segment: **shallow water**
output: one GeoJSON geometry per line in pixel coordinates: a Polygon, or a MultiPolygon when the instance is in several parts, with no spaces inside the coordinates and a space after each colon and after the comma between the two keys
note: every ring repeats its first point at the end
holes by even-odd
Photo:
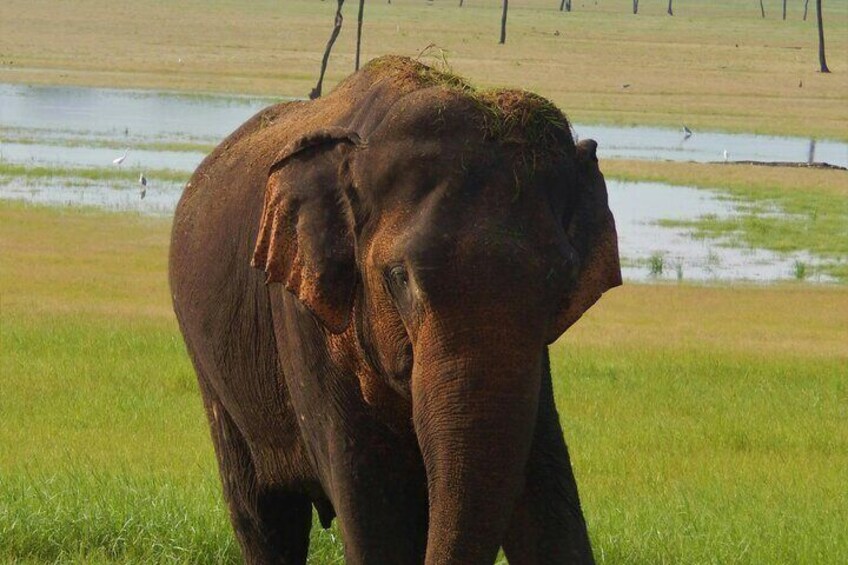
{"type": "MultiPolygon", "coordinates": [[[[577,124],[573,128],[579,138],[592,138],[599,142],[599,156],[606,158],[708,162],[724,161],[724,150],[729,161],[788,162],[808,162],[811,139],[758,135],[695,131],[688,138],[679,130],[649,127],[629,127],[591,126],[577,124]]],[[[813,162],[848,167],[848,143],[828,140],[815,140],[813,162]]]]}
{"type": "MultiPolygon", "coordinates": [[[[129,147],[129,154],[124,165],[145,169],[193,170],[202,159],[202,153],[196,151],[136,150],[135,145],[157,143],[197,143],[213,146],[256,112],[274,102],[289,99],[207,95],[198,96],[173,93],[73,87],[33,86],[0,84],[0,148],[6,161],[44,165],[108,166],[129,147]],[[104,142],[113,148],[96,147],[104,142]]],[[[809,139],[696,131],[686,139],[681,130],[667,128],[592,126],[575,124],[575,133],[582,138],[590,137],[599,141],[599,155],[603,158],[625,158],[684,161],[723,161],[725,149],[730,160],[781,161],[808,161],[809,139]]],[[[848,167],[848,143],[818,139],[815,146],[815,161],[848,167]]]]}
{"type": "MultiPolygon", "coordinates": [[[[624,277],[629,280],[661,280],[734,281],[743,280],[764,282],[792,278],[794,261],[802,261],[811,266],[816,264],[815,258],[803,253],[781,255],[763,250],[747,250],[722,246],[720,242],[695,240],[686,231],[661,227],[656,222],[661,219],[689,220],[707,214],[725,217],[738,214],[737,205],[713,192],[693,188],[652,183],[629,183],[608,181],[609,202],[616,220],[624,277]],[[657,256],[662,258],[662,272],[657,272],[657,256]],[[654,257],[653,271],[650,265],[654,257]]],[[[62,178],[29,180],[12,178],[0,180],[0,199],[22,200],[33,203],[66,206],[93,206],[112,211],[135,211],[147,214],[172,215],[182,190],[182,183],[150,181],[145,198],[141,200],[138,187],[134,181],[90,181],[77,179],[72,182],[62,178]]],[[[811,278],[826,283],[826,277],[811,278]]]]}
{"type": "MultiPolygon", "coordinates": [[[[129,151],[120,168],[128,172],[126,181],[92,181],[74,177],[34,178],[0,178],[0,197],[43,204],[98,207],[113,211],[129,211],[165,215],[172,214],[183,184],[155,179],[155,170],[168,169],[189,175],[204,157],[204,148],[211,148],[253,114],[275,101],[269,98],[185,94],[72,87],[36,87],[0,84],[0,159],[13,164],[68,168],[112,168],[112,160],[129,151]],[[136,179],[139,171],[147,171],[150,181],[146,197],[141,200],[136,179]]],[[[817,259],[806,254],[780,255],[762,250],[747,250],[724,246],[721,241],[696,240],[685,230],[657,226],[657,220],[691,220],[710,213],[722,218],[738,213],[737,205],[710,191],[651,183],[624,183],[608,181],[610,204],[617,221],[624,276],[629,279],[740,280],[767,281],[792,278],[795,260],[814,266],[817,259]]],[[[726,149],[731,160],[807,161],[810,140],[750,135],[697,132],[685,139],[681,131],[660,128],[591,126],[577,125],[574,133],[598,140],[600,157],[710,161],[722,160],[726,149]]],[[[848,167],[848,143],[817,141],[815,160],[848,167]]]]}

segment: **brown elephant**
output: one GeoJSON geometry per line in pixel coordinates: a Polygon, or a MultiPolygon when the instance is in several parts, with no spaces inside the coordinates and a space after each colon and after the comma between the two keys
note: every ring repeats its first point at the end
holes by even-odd
{"type": "Polygon", "coordinates": [[[553,397],[547,347],[608,289],[621,283],[615,228],[592,140],[574,143],[567,120],[555,106],[539,96],[517,90],[476,91],[459,78],[406,58],[383,56],[344,81],[325,99],[275,105],[257,114],[220,144],[201,164],[186,187],[175,216],[170,257],[170,280],[175,311],[199,379],[231,519],[247,563],[305,563],[313,506],[325,528],[337,516],[348,563],[492,564],[501,546],[512,564],[592,562],[593,557],[553,397]]]}

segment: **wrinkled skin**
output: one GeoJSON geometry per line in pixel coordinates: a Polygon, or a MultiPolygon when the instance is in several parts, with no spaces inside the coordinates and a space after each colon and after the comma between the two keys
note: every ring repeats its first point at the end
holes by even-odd
{"type": "Polygon", "coordinates": [[[347,563],[492,563],[501,546],[511,563],[591,563],[593,558],[568,455],[553,399],[547,347],[608,289],[620,283],[616,233],[591,140],[575,146],[567,129],[555,132],[538,154],[519,125],[499,137],[488,130],[481,108],[463,91],[414,79],[421,66],[409,60],[390,57],[351,76],[326,98],[269,107],[232,134],[201,164],[188,185],[176,212],[170,258],[170,279],[175,310],[199,379],[231,518],[247,563],[305,563],[313,505],[325,527],[336,516],[343,534],[347,563]]]}

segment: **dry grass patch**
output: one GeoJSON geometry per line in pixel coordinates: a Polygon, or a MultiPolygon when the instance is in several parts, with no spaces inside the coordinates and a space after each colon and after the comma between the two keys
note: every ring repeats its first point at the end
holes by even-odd
{"type": "MultiPolygon", "coordinates": [[[[461,9],[453,3],[392,2],[367,5],[363,49],[364,61],[385,53],[414,55],[431,42],[444,48],[457,71],[485,87],[521,87],[555,101],[576,122],[592,123],[689,125],[700,130],[718,129],[848,139],[848,3],[826,3],[826,25],[831,75],[818,74],[815,17],[800,22],[800,2],[783,22],[775,12],[762,21],[754,4],[733,0],[680,4],[674,17],[666,16],[662,3],[644,3],[635,17],[626,2],[575,3],[574,13],[559,13],[557,3],[546,0],[526,0],[511,4],[507,45],[497,46],[500,10],[497,2],[470,1],[461,9]]],[[[305,96],[315,83],[324,46],[331,30],[334,3],[305,0],[209,3],[198,0],[175,3],[141,0],[119,9],[105,0],[54,3],[7,0],[0,7],[0,81],[305,96]]],[[[352,71],[355,29],[354,4],[347,5],[345,24],[328,69],[327,88],[352,71]]]]}

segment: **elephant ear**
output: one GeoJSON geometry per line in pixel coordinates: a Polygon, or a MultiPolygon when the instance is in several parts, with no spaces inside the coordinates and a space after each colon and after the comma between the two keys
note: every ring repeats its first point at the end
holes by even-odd
{"type": "Polygon", "coordinates": [[[577,148],[577,175],[579,184],[575,210],[564,227],[567,236],[579,259],[579,267],[575,285],[557,312],[549,341],[553,341],[572,325],[608,290],[622,284],[618,248],[618,240],[613,216],[608,206],[608,199],[605,181],[599,169],[597,155],[597,144],[593,139],[579,141],[577,148]]]}
{"type": "Polygon", "coordinates": [[[332,127],[313,132],[295,140],[278,153],[270,169],[259,231],[251,263],[253,267],[264,270],[267,283],[281,283],[292,293],[333,333],[343,333],[349,322],[356,281],[352,217],[344,193],[348,171],[347,159],[352,149],[363,144],[356,133],[343,128],[332,127]]]}

